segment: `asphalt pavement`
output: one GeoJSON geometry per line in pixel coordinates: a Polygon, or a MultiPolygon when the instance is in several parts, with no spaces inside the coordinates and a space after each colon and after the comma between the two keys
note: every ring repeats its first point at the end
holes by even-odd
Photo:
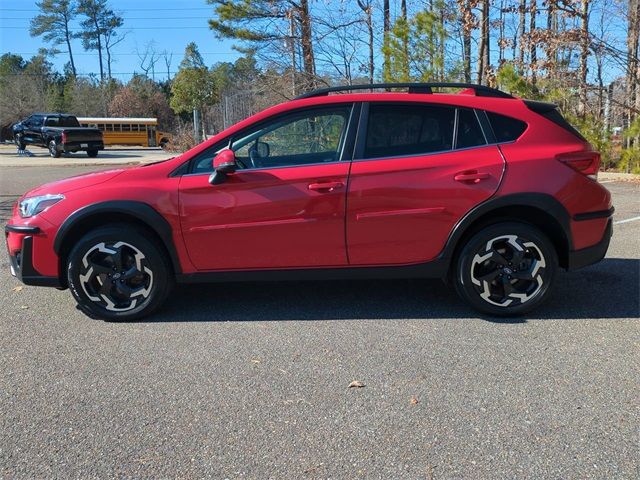
{"type": "MultiPolygon", "coordinates": [[[[640,466],[640,219],[640,183],[610,182],[616,209],[616,223],[607,259],[579,271],[560,274],[552,300],[531,315],[517,319],[480,318],[440,281],[421,280],[221,284],[180,287],[160,313],[137,323],[108,323],[89,319],[78,311],[68,291],[22,286],[9,275],[7,253],[3,251],[0,262],[0,478],[92,477],[269,478],[563,478],[639,478],[640,466]],[[362,388],[347,388],[353,380],[361,382],[362,388]]],[[[43,169],[0,169],[4,205],[41,181],[81,173],[77,167],[43,169]]],[[[7,206],[0,211],[0,224],[6,220],[7,206]]]]}

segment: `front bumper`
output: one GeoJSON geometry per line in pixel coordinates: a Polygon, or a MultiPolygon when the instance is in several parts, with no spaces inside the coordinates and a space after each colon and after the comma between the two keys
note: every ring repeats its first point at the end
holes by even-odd
{"type": "Polygon", "coordinates": [[[608,249],[613,232],[612,223],[612,218],[609,218],[608,222],[601,240],[596,244],[590,247],[578,250],[570,251],[568,257],[568,261],[567,270],[575,270],[598,262],[604,258],[608,249]]]}
{"type": "Polygon", "coordinates": [[[27,285],[62,288],[58,277],[52,277],[43,275],[36,270],[33,264],[33,236],[41,230],[37,227],[32,227],[12,225],[5,226],[5,236],[7,240],[7,246],[9,247],[8,238],[10,233],[15,233],[25,235],[21,241],[21,249],[12,251],[11,247],[8,250],[11,274],[27,285]]]}

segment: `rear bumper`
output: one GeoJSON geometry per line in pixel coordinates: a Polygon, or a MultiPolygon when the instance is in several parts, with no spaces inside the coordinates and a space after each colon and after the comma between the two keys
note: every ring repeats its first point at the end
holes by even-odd
{"type": "MultiPolygon", "coordinates": [[[[5,228],[5,236],[8,237],[10,233],[28,234],[22,238],[21,249],[12,251],[8,247],[11,274],[27,285],[62,288],[58,277],[51,277],[40,274],[35,268],[33,264],[33,237],[29,234],[35,234],[39,231],[26,231],[26,227],[7,225],[5,228]]],[[[33,229],[37,229],[37,227],[29,227],[33,229]]]]}
{"type": "Polygon", "coordinates": [[[62,152],[71,152],[93,150],[104,150],[104,141],[89,141],[85,142],[77,141],[73,141],[62,144],[62,152]]]}
{"type": "Polygon", "coordinates": [[[590,247],[578,250],[570,251],[568,257],[568,261],[567,270],[575,270],[595,263],[603,259],[608,249],[613,232],[612,225],[612,218],[609,218],[608,222],[601,240],[596,244],[590,247]]]}

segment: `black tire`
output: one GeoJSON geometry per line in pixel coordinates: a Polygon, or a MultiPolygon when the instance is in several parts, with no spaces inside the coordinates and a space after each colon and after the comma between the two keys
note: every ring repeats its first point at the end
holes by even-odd
{"type": "Polygon", "coordinates": [[[14,139],[16,145],[19,150],[24,150],[26,149],[26,145],[21,134],[16,134],[14,138],[14,139]]]}
{"type": "Polygon", "coordinates": [[[90,317],[112,321],[126,321],[138,319],[150,314],[161,306],[170,293],[174,283],[173,273],[168,259],[164,251],[145,230],[123,224],[114,224],[95,229],[86,234],[73,248],[68,257],[67,279],[69,287],[81,310],[90,317]]]}
{"type": "Polygon", "coordinates": [[[58,150],[56,141],[51,139],[48,143],[48,148],[50,156],[54,158],[58,158],[61,156],[61,152],[58,150]]]}
{"type": "Polygon", "coordinates": [[[89,149],[91,150],[87,150],[87,153],[88,157],[94,158],[98,156],[98,150],[96,149],[89,149]]]}
{"type": "Polygon", "coordinates": [[[549,296],[556,274],[558,263],[557,253],[551,241],[537,228],[529,224],[514,222],[505,222],[488,226],[472,236],[461,250],[454,263],[455,287],[459,296],[473,307],[481,312],[494,316],[514,316],[521,315],[540,306],[549,296]]]}

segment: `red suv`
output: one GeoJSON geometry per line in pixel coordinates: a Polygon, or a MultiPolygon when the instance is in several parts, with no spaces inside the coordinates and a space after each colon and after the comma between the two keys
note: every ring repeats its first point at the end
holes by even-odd
{"type": "Polygon", "coordinates": [[[110,320],[138,318],[155,310],[168,298],[174,282],[313,279],[437,277],[452,282],[460,296],[476,309],[491,315],[518,315],[537,307],[548,297],[558,268],[574,269],[599,261],[606,253],[612,231],[613,209],[609,192],[595,181],[601,157],[585,139],[565,121],[554,105],[515,98],[501,91],[475,84],[382,84],[372,88],[407,88],[406,92],[352,93],[329,95],[334,92],[371,89],[372,85],[327,88],[310,93],[244,120],[179,156],[156,164],[90,174],[44,185],[27,193],[18,202],[6,230],[12,273],[26,284],[69,288],[83,311],[91,316],[110,320]],[[433,93],[439,87],[463,88],[457,93],[433,93]]]}

